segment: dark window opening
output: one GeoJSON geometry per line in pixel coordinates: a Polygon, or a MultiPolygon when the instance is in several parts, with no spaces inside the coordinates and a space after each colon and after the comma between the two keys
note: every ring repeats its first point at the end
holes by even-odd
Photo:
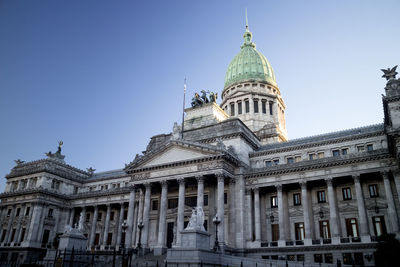
{"type": "Polygon", "coordinates": [[[230,104],[230,108],[231,110],[230,115],[233,116],[235,115],[235,107],[234,103],[232,103],[230,104]]]}
{"type": "Polygon", "coordinates": [[[271,208],[275,208],[278,207],[277,196],[273,196],[270,198],[271,202],[271,208]]]}
{"type": "Polygon", "coordinates": [[[368,186],[369,188],[369,193],[371,198],[374,198],[379,196],[377,185],[378,184],[373,184],[368,186]]]}
{"type": "Polygon", "coordinates": [[[258,101],[259,100],[255,100],[253,101],[254,103],[254,113],[258,113],[259,112],[258,101]]]}
{"type": "Polygon", "coordinates": [[[248,113],[249,113],[249,101],[247,100],[245,100],[245,112],[248,113]]]}
{"type": "Polygon", "coordinates": [[[300,205],[301,205],[301,200],[300,193],[297,193],[293,194],[293,205],[297,206],[300,205]]]}
{"type": "Polygon", "coordinates": [[[238,102],[238,113],[239,115],[242,114],[242,102],[238,102]]]}
{"type": "Polygon", "coordinates": [[[342,188],[343,198],[343,200],[351,200],[352,198],[351,192],[351,188],[349,187],[345,187],[347,188],[342,188]]]}
{"type": "Polygon", "coordinates": [[[326,202],[326,198],[325,191],[317,191],[317,195],[318,203],[324,203],[326,202]]]}
{"type": "Polygon", "coordinates": [[[266,101],[262,101],[262,113],[266,114],[266,101]]]}

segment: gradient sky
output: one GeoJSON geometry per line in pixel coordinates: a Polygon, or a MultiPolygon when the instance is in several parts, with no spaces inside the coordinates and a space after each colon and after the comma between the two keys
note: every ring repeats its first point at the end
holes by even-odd
{"type": "Polygon", "coordinates": [[[183,79],[187,77],[188,82],[187,108],[194,92],[204,89],[221,93],[228,64],[239,51],[245,26],[244,9],[248,8],[249,24],[257,49],[265,55],[274,69],[277,81],[286,104],[286,123],[290,139],[383,122],[381,98],[385,84],[380,70],[400,63],[399,45],[400,41],[399,21],[400,1],[348,1],[123,1],[108,1],[0,0],[0,191],[4,190],[5,176],[15,164],[14,159],[29,161],[45,158],[44,152],[56,150],[58,140],[64,140],[63,154],[67,163],[84,170],[91,166],[99,171],[121,168],[146,148],[151,136],[171,132],[174,121],[181,122],[183,79]]]}

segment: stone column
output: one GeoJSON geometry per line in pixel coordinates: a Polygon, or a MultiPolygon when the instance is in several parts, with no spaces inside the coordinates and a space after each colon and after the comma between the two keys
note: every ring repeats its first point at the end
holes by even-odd
{"type": "Polygon", "coordinates": [[[255,241],[261,242],[261,222],[260,209],[260,205],[259,188],[257,187],[253,189],[254,195],[254,211],[255,229],[255,241]]]}
{"type": "Polygon", "coordinates": [[[283,185],[279,184],[277,185],[276,186],[277,192],[278,210],[279,230],[279,235],[278,246],[285,246],[286,244],[286,238],[285,234],[286,232],[284,218],[284,214],[283,197],[282,186],[283,185]]]}
{"type": "Polygon", "coordinates": [[[15,239],[10,241],[12,242],[19,242],[19,237],[21,230],[21,222],[25,212],[26,207],[25,205],[21,208],[17,224],[16,231],[14,238],[15,239]]]}
{"type": "Polygon", "coordinates": [[[253,241],[253,230],[252,211],[252,206],[251,189],[245,189],[246,205],[247,225],[246,230],[247,228],[248,237],[246,238],[250,241],[253,241]]]}
{"type": "Polygon", "coordinates": [[[394,179],[395,184],[398,197],[398,199],[400,204],[400,171],[398,170],[394,171],[392,171],[392,172],[394,179]]]}
{"type": "Polygon", "coordinates": [[[142,236],[141,241],[144,248],[148,247],[149,227],[149,217],[151,197],[151,184],[149,183],[145,183],[145,200],[144,204],[143,221],[144,226],[142,230],[142,236]]]}
{"type": "Polygon", "coordinates": [[[40,219],[39,228],[37,238],[36,242],[41,242],[43,237],[44,222],[46,215],[47,217],[49,207],[48,204],[44,204],[43,209],[42,215],[40,219]]]}
{"type": "Polygon", "coordinates": [[[42,216],[43,206],[43,204],[41,203],[36,203],[33,208],[32,215],[29,227],[29,230],[27,234],[27,237],[26,242],[27,240],[30,244],[28,245],[31,246],[35,244],[37,238],[39,225],[41,216],[42,216]]]}
{"type": "Polygon", "coordinates": [[[70,212],[69,225],[72,227],[74,227],[73,222],[75,214],[75,209],[76,208],[72,207],[70,212]]]}
{"type": "Polygon", "coordinates": [[[333,187],[332,180],[334,179],[330,178],[326,178],[325,180],[327,185],[328,197],[330,213],[330,225],[332,233],[332,243],[340,243],[340,232],[338,216],[336,204],[336,196],[335,191],[333,187]]]}
{"type": "Polygon", "coordinates": [[[109,228],[110,216],[111,208],[109,203],[107,204],[106,205],[107,209],[106,213],[106,217],[105,221],[104,228],[103,240],[102,245],[105,246],[107,245],[108,234],[109,228]]]}
{"type": "Polygon", "coordinates": [[[120,205],[120,210],[118,224],[117,238],[116,247],[118,247],[118,249],[121,245],[122,233],[122,226],[124,215],[124,202],[121,202],[120,205]]]}
{"type": "Polygon", "coordinates": [[[235,187],[236,195],[235,193],[235,198],[233,201],[235,202],[235,206],[236,214],[235,212],[236,220],[235,228],[236,236],[236,247],[239,248],[244,248],[245,246],[244,225],[245,225],[244,218],[244,210],[245,188],[245,184],[243,175],[238,175],[237,180],[235,187]]]}
{"type": "MultiPolygon", "coordinates": [[[[143,217],[144,201],[144,194],[142,189],[139,189],[140,191],[139,203],[138,208],[138,214],[137,221],[136,225],[143,221],[143,217]]],[[[139,234],[141,232],[137,229],[136,230],[137,232],[136,237],[136,243],[137,245],[139,238],[139,234]]]]}
{"type": "Polygon", "coordinates": [[[229,207],[228,219],[229,223],[229,238],[230,246],[232,247],[236,247],[236,214],[235,203],[236,199],[235,188],[236,180],[232,177],[229,181],[229,192],[228,197],[229,203],[228,201],[229,207]]]}
{"type": "Polygon", "coordinates": [[[154,253],[156,255],[162,255],[163,250],[166,246],[165,238],[166,226],[166,217],[168,197],[168,184],[166,180],[160,182],[161,184],[161,193],[160,208],[159,217],[158,238],[158,242],[157,244],[158,248],[155,248],[154,253]]]}
{"type": "Polygon", "coordinates": [[[180,178],[179,180],[178,178],[179,188],[178,208],[177,223],[176,244],[177,246],[181,246],[181,231],[183,230],[184,226],[184,215],[185,195],[185,180],[184,178],[180,178]]]}
{"type": "Polygon", "coordinates": [[[90,235],[89,248],[92,248],[94,245],[96,231],[96,227],[98,215],[98,205],[94,206],[94,214],[92,220],[92,222],[90,230],[90,235]]]}
{"type": "Polygon", "coordinates": [[[362,239],[363,242],[370,242],[368,220],[365,206],[363,193],[362,191],[362,187],[360,183],[360,175],[353,175],[354,182],[357,201],[359,219],[360,227],[360,235],[362,239]]]}
{"type": "Polygon", "coordinates": [[[9,243],[12,242],[11,238],[11,234],[13,230],[12,229],[12,223],[13,223],[16,211],[16,207],[14,204],[12,207],[12,211],[10,215],[7,227],[7,232],[4,240],[5,243],[9,243]]]}
{"type": "Polygon", "coordinates": [[[307,245],[312,245],[312,239],[311,226],[310,215],[309,202],[307,186],[307,182],[306,181],[302,181],[300,182],[301,188],[301,192],[303,211],[304,223],[305,237],[304,244],[307,245]]]}
{"type": "Polygon", "coordinates": [[[224,236],[225,225],[224,224],[224,180],[225,178],[223,174],[217,174],[218,185],[217,186],[217,210],[218,218],[220,219],[220,223],[218,226],[218,240],[222,247],[223,246],[224,246],[225,241],[224,236]]]}
{"type": "Polygon", "coordinates": [[[383,179],[386,196],[388,206],[387,211],[389,220],[391,227],[392,232],[396,234],[397,237],[399,234],[399,223],[395,207],[395,204],[393,194],[391,188],[389,177],[389,173],[387,172],[382,172],[383,179]]]}
{"type": "Polygon", "coordinates": [[[86,207],[84,207],[86,206],[82,207],[82,211],[81,211],[79,220],[78,229],[82,231],[84,230],[84,224],[86,213],[86,207]]]}
{"type": "Polygon", "coordinates": [[[202,176],[196,176],[196,179],[198,183],[197,192],[197,206],[203,208],[204,208],[204,177],[202,176]]]}
{"type": "Polygon", "coordinates": [[[130,193],[128,210],[127,219],[127,228],[125,236],[125,248],[131,248],[132,246],[132,235],[134,215],[134,208],[136,196],[136,191],[134,187],[130,193]]]}

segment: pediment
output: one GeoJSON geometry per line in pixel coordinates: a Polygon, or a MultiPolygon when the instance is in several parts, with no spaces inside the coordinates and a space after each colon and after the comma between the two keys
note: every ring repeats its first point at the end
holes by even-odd
{"type": "Polygon", "coordinates": [[[155,155],[139,166],[142,167],[148,167],[158,165],[168,164],[168,163],[184,161],[192,160],[211,156],[216,154],[214,153],[208,153],[194,149],[182,147],[176,145],[171,147],[155,155]]]}

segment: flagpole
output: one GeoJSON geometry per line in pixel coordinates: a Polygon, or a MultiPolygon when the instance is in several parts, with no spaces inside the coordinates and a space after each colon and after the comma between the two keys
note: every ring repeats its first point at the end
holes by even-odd
{"type": "Polygon", "coordinates": [[[185,103],[186,87],[186,78],[185,76],[184,83],[184,92],[183,103],[182,118],[181,136],[182,140],[183,139],[184,125],[184,117],[185,103]]]}

